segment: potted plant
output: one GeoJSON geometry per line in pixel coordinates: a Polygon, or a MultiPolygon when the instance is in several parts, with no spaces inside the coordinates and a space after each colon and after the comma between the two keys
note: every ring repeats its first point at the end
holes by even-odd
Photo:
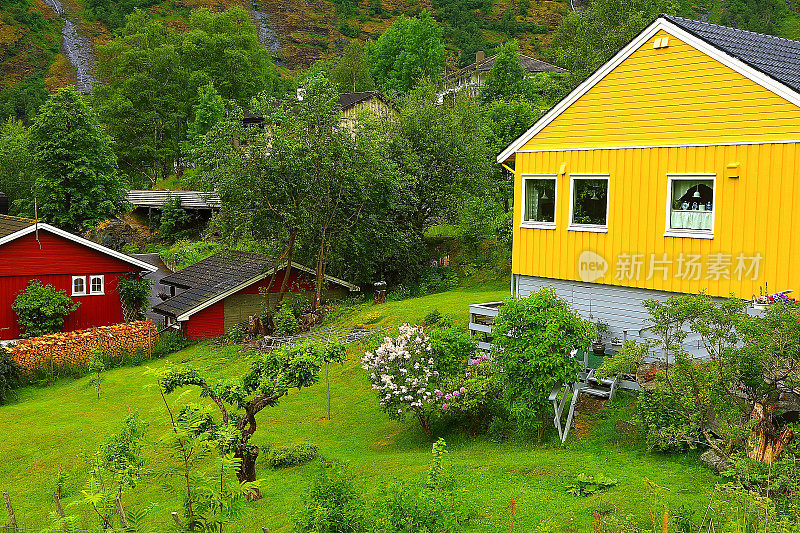
{"type": "Polygon", "coordinates": [[[595,325],[597,336],[595,340],[592,344],[592,348],[594,355],[600,357],[605,355],[605,338],[609,331],[609,327],[608,323],[600,321],[596,321],[595,325]]]}

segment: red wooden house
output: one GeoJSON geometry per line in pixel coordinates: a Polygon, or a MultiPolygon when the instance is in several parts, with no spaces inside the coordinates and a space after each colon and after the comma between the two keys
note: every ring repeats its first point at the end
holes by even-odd
{"type": "Polygon", "coordinates": [[[0,215],[0,340],[20,338],[21,334],[16,315],[11,306],[17,296],[34,278],[65,292],[75,301],[82,304],[66,318],[62,331],[69,331],[104,325],[116,324],[123,321],[122,307],[117,288],[119,279],[133,273],[138,274],[144,271],[154,271],[156,267],[49,225],[29,219],[0,215]]]}
{"type": "MultiPolygon", "coordinates": [[[[286,271],[286,262],[278,264],[275,258],[255,253],[236,251],[223,251],[161,279],[160,283],[169,288],[171,297],[153,308],[153,311],[164,316],[168,325],[175,325],[190,339],[210,338],[222,336],[238,324],[246,322],[249,317],[263,314],[267,298],[276,298],[286,271]],[[274,274],[275,280],[270,289],[270,281],[274,274]],[[265,294],[268,287],[270,294],[265,294]]],[[[313,270],[292,261],[285,299],[305,298],[310,300],[314,293],[315,274],[313,270]]],[[[323,288],[323,299],[340,298],[360,288],[347,282],[331,276],[326,276],[323,288]]]]}

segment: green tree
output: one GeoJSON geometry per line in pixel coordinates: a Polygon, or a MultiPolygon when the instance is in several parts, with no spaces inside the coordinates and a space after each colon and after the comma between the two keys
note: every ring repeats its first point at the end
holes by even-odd
{"type": "Polygon", "coordinates": [[[217,91],[212,82],[211,82],[199,88],[197,101],[193,107],[194,120],[188,125],[188,136],[189,142],[195,141],[198,136],[207,134],[213,126],[225,118],[226,110],[225,101],[217,91]]]}
{"type": "Polygon", "coordinates": [[[651,23],[661,13],[677,14],[680,10],[684,14],[691,14],[688,10],[684,11],[679,3],[674,3],[669,0],[593,0],[586,10],[571,11],[566,15],[553,35],[547,54],[551,61],[569,70],[572,77],[573,85],[578,84],[625,46],[634,37],[651,23]]]}
{"type": "Polygon", "coordinates": [[[484,104],[496,100],[511,100],[521,95],[526,72],[520,61],[519,49],[516,40],[510,40],[499,47],[494,63],[487,77],[485,84],[481,89],[481,98],[484,104]]]}
{"type": "Polygon", "coordinates": [[[364,47],[359,41],[352,41],[346,46],[342,55],[336,62],[330,70],[329,75],[330,80],[336,85],[338,90],[343,93],[369,91],[375,89],[375,82],[370,71],[368,60],[364,47]]]}
{"type": "Polygon", "coordinates": [[[149,307],[149,301],[153,280],[148,278],[142,278],[135,274],[131,274],[126,277],[120,278],[117,288],[120,295],[123,311],[123,315],[126,322],[145,319],[145,314],[149,307]]]}
{"type": "Polygon", "coordinates": [[[174,242],[185,236],[186,228],[190,221],[191,217],[182,206],[182,201],[180,195],[173,198],[169,197],[163,208],[160,217],[159,231],[162,239],[167,241],[174,242]]]}
{"type": "Polygon", "coordinates": [[[389,121],[390,141],[390,155],[400,171],[398,201],[402,206],[417,241],[421,242],[424,232],[431,224],[453,219],[463,198],[470,194],[479,194],[487,188],[490,156],[487,140],[488,132],[477,102],[460,95],[452,104],[438,105],[435,86],[427,82],[421,84],[401,99],[399,118],[389,121]]]}
{"type": "Polygon", "coordinates": [[[791,14],[787,3],[783,0],[724,0],[716,0],[712,5],[710,11],[710,21],[746,30],[775,35],[780,34],[782,24],[791,14]]]}
{"type": "Polygon", "coordinates": [[[0,125],[0,191],[4,192],[8,197],[13,215],[16,211],[20,200],[27,200],[31,198],[34,175],[31,171],[32,163],[28,132],[21,121],[11,118],[0,125]]]}
{"type": "Polygon", "coordinates": [[[19,293],[12,304],[12,308],[18,316],[18,321],[23,330],[23,337],[34,337],[59,332],[63,325],[65,318],[79,307],[80,302],[75,302],[68,296],[64,290],[58,290],[51,285],[44,285],[38,280],[34,279],[30,281],[25,290],[19,293]]]}
{"type": "MultiPolygon", "coordinates": [[[[282,239],[287,243],[281,260],[291,261],[297,244],[316,264],[316,296],[312,306],[318,307],[327,267],[327,257],[348,229],[352,229],[371,204],[370,200],[391,176],[387,169],[387,162],[379,145],[380,135],[356,121],[342,127],[338,91],[325,77],[315,77],[307,80],[305,97],[300,102],[292,94],[279,101],[265,95],[253,100],[252,108],[266,119],[264,128],[243,129],[239,120],[233,117],[212,130],[199,150],[198,158],[212,185],[218,188],[223,199],[221,222],[230,236],[240,232],[257,239],[271,240],[282,239]],[[231,145],[231,137],[239,139],[241,148],[231,145]]],[[[289,270],[280,282],[279,301],[286,290],[289,270]]]]}
{"type": "Polygon", "coordinates": [[[545,288],[523,299],[508,301],[501,307],[495,323],[493,356],[504,372],[505,383],[504,400],[511,416],[520,429],[527,431],[536,428],[542,429],[549,405],[548,397],[554,386],[566,382],[571,383],[576,380],[579,365],[571,355],[573,348],[586,348],[594,337],[593,324],[584,319],[550,288],[545,288]]]}
{"type": "Polygon", "coordinates": [[[268,50],[260,43],[256,27],[250,14],[239,6],[216,13],[204,8],[193,11],[189,18],[189,25],[193,29],[181,37],[181,56],[186,69],[196,81],[192,85],[197,86],[203,79],[212,82],[223,98],[235,101],[244,106],[254,95],[265,91],[271,94],[273,87],[273,82],[277,75],[268,50]]]}
{"type": "Polygon", "coordinates": [[[183,64],[180,52],[181,37],[170,31],[160,22],[153,21],[145,12],[135,11],[127,20],[126,24],[111,42],[97,47],[97,73],[104,82],[95,88],[94,97],[99,116],[115,140],[115,149],[121,168],[133,184],[148,182],[155,184],[158,179],[164,178],[172,172],[173,162],[180,157],[180,143],[184,139],[191,106],[194,81],[183,64]]]}
{"type": "Polygon", "coordinates": [[[208,429],[217,428],[216,432],[227,436],[222,449],[232,452],[239,461],[237,475],[240,483],[256,481],[255,466],[260,449],[250,441],[257,428],[256,415],[266,407],[272,407],[293,388],[301,389],[317,383],[319,370],[324,362],[341,362],[343,353],[339,350],[325,351],[315,344],[307,343],[300,346],[287,347],[260,355],[253,363],[249,371],[239,378],[222,383],[213,383],[191,368],[170,368],[159,380],[165,395],[184,387],[196,387],[200,389],[201,397],[210,399],[219,411],[219,419],[208,429]]]}
{"type": "MultiPolygon", "coordinates": [[[[117,166],[117,161],[111,147],[111,139],[99,124],[93,110],[87,106],[79,92],[71,86],[60,90],[52,96],[42,108],[30,130],[31,155],[36,174],[32,192],[38,203],[38,214],[43,219],[65,229],[76,231],[89,227],[118,213],[122,206],[124,191],[117,166]]],[[[27,212],[33,213],[32,199],[27,200],[27,212]]]]}
{"type": "Polygon", "coordinates": [[[403,93],[409,91],[421,78],[432,78],[441,74],[444,63],[445,48],[441,29],[428,11],[423,11],[419,16],[410,18],[402,15],[375,41],[367,44],[367,53],[370,61],[372,76],[382,87],[403,93]]]}

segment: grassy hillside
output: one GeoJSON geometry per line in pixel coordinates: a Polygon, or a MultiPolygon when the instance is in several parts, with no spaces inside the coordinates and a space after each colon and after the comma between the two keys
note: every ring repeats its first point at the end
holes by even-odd
{"type": "MultiPolygon", "coordinates": [[[[565,448],[556,444],[552,429],[541,446],[527,441],[494,442],[487,438],[467,438],[456,429],[442,430],[452,452],[447,456],[461,485],[467,489],[478,514],[469,531],[508,531],[510,499],[517,500],[516,531],[534,531],[541,522],[557,523],[574,531],[591,531],[592,511],[630,513],[649,524],[649,509],[661,510],[647,490],[647,480],[666,488],[667,505],[682,504],[701,513],[717,479],[690,454],[682,457],[650,453],[639,445],[617,442],[613,428],[616,418],[630,416],[630,397],[622,396],[613,406],[579,419],[579,438],[572,437],[565,448]],[[583,499],[566,494],[565,487],[579,472],[617,477],[619,485],[604,493],[583,499]]],[[[0,490],[9,491],[21,527],[41,527],[48,522],[59,464],[67,475],[64,500],[69,513],[81,515],[87,524],[91,517],[84,506],[75,506],[87,472],[81,455],[93,453],[130,411],[138,411],[148,423],[147,471],[167,466],[155,454],[157,439],[168,430],[165,409],[152,375],[142,366],[105,372],[99,401],[85,379],[63,380],[48,388],[29,387],[20,391],[20,402],[0,407],[3,428],[0,490]]],[[[423,478],[430,458],[430,443],[414,422],[393,423],[381,412],[358,361],[361,351],[351,346],[346,364],[331,367],[332,418],[325,420],[325,383],[290,394],[276,407],[260,412],[255,444],[316,443],[324,457],[349,462],[368,494],[374,494],[382,482],[423,478]]],[[[340,312],[336,325],[369,324],[379,326],[418,321],[434,308],[466,325],[468,303],[501,299],[509,295],[504,282],[462,288],[450,292],[376,306],[366,303],[340,312]]],[[[280,470],[269,470],[260,458],[258,467],[264,498],[250,505],[251,512],[229,531],[257,531],[263,525],[282,532],[291,531],[291,516],[301,503],[317,468],[312,464],[280,470]]],[[[151,364],[153,368],[190,365],[219,378],[235,375],[248,366],[250,360],[235,348],[200,344],[151,364]]],[[[132,509],[151,505],[157,531],[169,531],[169,512],[180,511],[180,496],[165,489],[160,482],[148,477],[125,500],[132,509]]],[[[173,395],[167,399],[175,407],[197,399],[195,394],[173,395]]],[[[5,514],[0,512],[0,526],[5,524],[5,514]]]]}

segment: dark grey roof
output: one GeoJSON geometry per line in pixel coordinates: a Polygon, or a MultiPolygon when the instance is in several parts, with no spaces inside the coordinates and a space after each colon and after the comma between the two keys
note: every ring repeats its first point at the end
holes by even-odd
{"type": "Polygon", "coordinates": [[[345,110],[356,105],[357,104],[368,100],[372,98],[377,98],[386,104],[391,105],[390,101],[381,93],[377,91],[368,91],[364,92],[344,93],[340,94],[339,104],[342,110],[345,110]]]}
{"type": "Polygon", "coordinates": [[[728,54],[795,90],[800,91],[800,41],[792,40],[724,26],[670,15],[661,15],[661,17],[728,54]]]}
{"type": "Polygon", "coordinates": [[[9,215],[0,215],[0,238],[6,237],[13,234],[34,224],[35,224],[35,220],[24,218],[8,216],[9,215]]]}
{"type": "Polygon", "coordinates": [[[187,290],[183,291],[154,307],[154,311],[176,317],[262,274],[269,272],[275,264],[275,258],[251,252],[233,251],[222,251],[161,279],[160,284],[173,285],[187,290]]]}
{"type": "MultiPolygon", "coordinates": [[[[566,73],[568,71],[562,68],[520,53],[520,63],[528,74],[534,74],[544,72],[566,73]]],[[[465,67],[448,75],[447,78],[457,77],[472,71],[485,72],[490,72],[498,55],[495,54],[465,67]]]]}
{"type": "Polygon", "coordinates": [[[126,201],[137,207],[147,207],[160,208],[164,206],[166,202],[177,197],[181,197],[181,207],[189,209],[206,209],[219,208],[221,205],[221,200],[218,192],[190,191],[150,190],[129,190],[126,194],[126,201]]]}

